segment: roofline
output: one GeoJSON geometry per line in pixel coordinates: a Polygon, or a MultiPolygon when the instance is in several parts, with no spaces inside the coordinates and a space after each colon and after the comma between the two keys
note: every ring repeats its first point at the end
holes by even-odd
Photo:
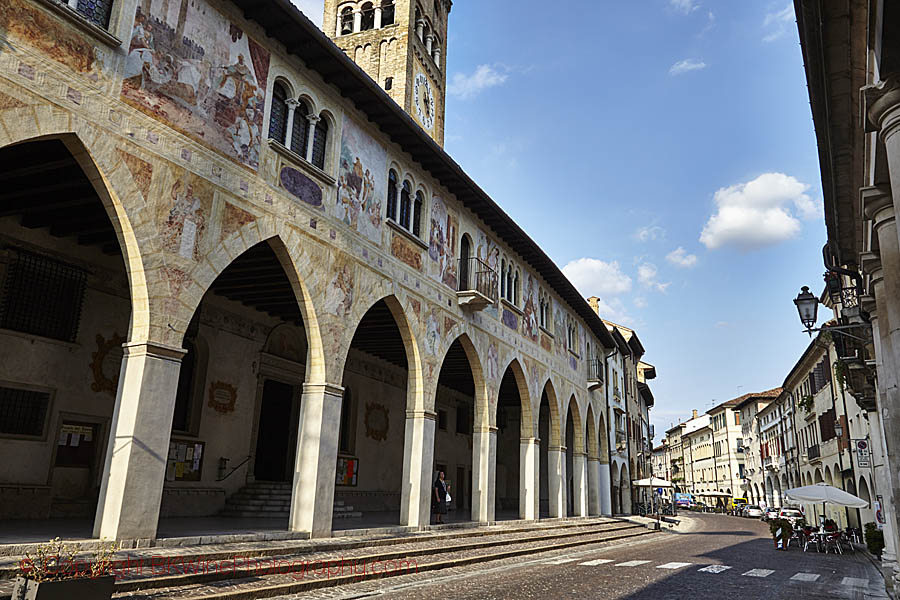
{"type": "Polygon", "coordinates": [[[525,262],[533,267],[587,325],[605,347],[613,348],[615,343],[602,321],[559,268],[519,225],[490,198],[436,142],[374,81],[307,17],[288,0],[230,0],[244,11],[244,17],[257,23],[272,37],[284,45],[287,52],[296,56],[321,76],[326,83],[336,86],[342,95],[352,101],[390,139],[412,155],[418,163],[453,194],[463,206],[469,209],[518,253],[525,262]]]}

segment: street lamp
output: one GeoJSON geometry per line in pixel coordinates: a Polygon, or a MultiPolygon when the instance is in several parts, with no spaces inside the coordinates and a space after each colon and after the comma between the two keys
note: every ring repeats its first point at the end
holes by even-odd
{"type": "Polygon", "coordinates": [[[843,430],[842,426],[839,422],[835,422],[834,427],[834,431],[835,435],[838,439],[842,437],[843,430]]]}
{"type": "Polygon", "coordinates": [[[802,324],[806,327],[810,337],[817,320],[818,298],[810,292],[808,286],[803,286],[799,295],[794,299],[802,324]]]}

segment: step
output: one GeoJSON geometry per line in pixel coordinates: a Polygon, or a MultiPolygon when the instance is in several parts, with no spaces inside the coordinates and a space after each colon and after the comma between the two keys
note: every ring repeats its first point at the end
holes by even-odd
{"type": "Polygon", "coordinates": [[[333,514],[333,519],[338,519],[361,518],[363,515],[363,513],[359,511],[344,511],[342,512],[337,512],[333,514]]]}
{"type": "Polygon", "coordinates": [[[260,518],[283,519],[287,518],[289,515],[289,511],[277,512],[268,512],[262,515],[256,510],[229,509],[225,509],[218,514],[222,517],[239,518],[260,518]]]}
{"type": "Polygon", "coordinates": [[[352,565],[371,564],[377,561],[393,561],[415,566],[416,572],[436,570],[582,546],[604,544],[641,537],[667,535],[648,531],[634,524],[630,526],[571,535],[565,538],[547,536],[543,539],[524,538],[476,543],[439,546],[418,551],[396,550],[378,552],[364,551],[353,556],[345,554],[314,557],[301,561],[296,555],[235,567],[230,566],[223,572],[194,572],[184,575],[133,579],[116,582],[117,599],[127,597],[133,600],[148,600],[170,597],[176,593],[181,600],[232,600],[269,597],[356,582],[373,577],[386,577],[399,575],[404,573],[354,573],[337,576],[333,573],[327,573],[329,565],[349,570],[352,565]],[[277,563],[277,574],[272,574],[277,563]]]}

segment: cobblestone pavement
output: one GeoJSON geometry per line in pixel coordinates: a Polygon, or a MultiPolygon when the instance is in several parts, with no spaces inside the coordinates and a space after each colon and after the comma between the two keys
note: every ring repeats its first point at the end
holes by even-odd
{"type": "Polygon", "coordinates": [[[381,581],[370,581],[282,597],[286,600],[366,598],[376,596],[387,599],[475,598],[480,599],[536,598],[569,599],[730,599],[865,599],[887,598],[879,571],[863,553],[838,555],[803,552],[795,548],[783,553],[775,550],[765,523],[721,515],[691,515],[693,527],[683,533],[652,537],[639,541],[595,548],[583,547],[443,570],[438,572],[404,575],[381,581]]]}

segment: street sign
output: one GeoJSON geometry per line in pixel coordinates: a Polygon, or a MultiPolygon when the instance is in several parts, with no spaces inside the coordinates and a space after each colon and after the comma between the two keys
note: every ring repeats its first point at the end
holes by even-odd
{"type": "Polygon", "coordinates": [[[858,467],[867,468],[871,466],[871,456],[868,440],[855,440],[858,467]]]}
{"type": "Polygon", "coordinates": [[[656,493],[658,496],[662,496],[663,492],[662,488],[658,488],[656,489],[656,493]]]}

